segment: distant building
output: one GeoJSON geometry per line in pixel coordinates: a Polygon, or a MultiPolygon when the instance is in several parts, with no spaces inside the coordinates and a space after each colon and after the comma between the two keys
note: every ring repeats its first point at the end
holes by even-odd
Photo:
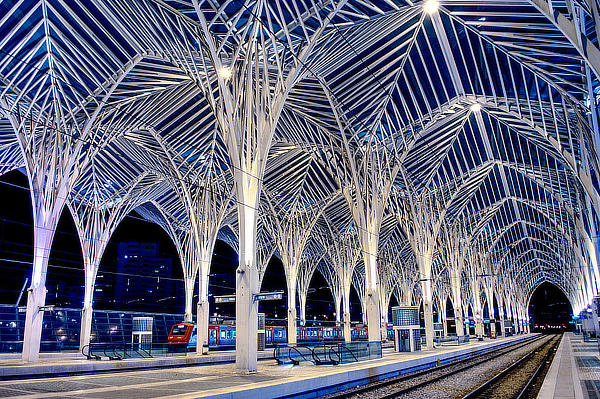
{"type": "Polygon", "coordinates": [[[175,301],[174,282],[171,278],[173,259],[160,255],[158,243],[123,242],[118,245],[116,278],[114,291],[115,299],[115,308],[145,311],[161,312],[171,309],[175,301]]]}
{"type": "Polygon", "coordinates": [[[82,285],[77,282],[65,280],[60,280],[58,281],[47,284],[47,297],[46,302],[50,305],[55,305],[65,307],[69,307],[80,308],[82,305],[83,292],[84,292],[82,285]]]}
{"type": "Polygon", "coordinates": [[[94,296],[93,298],[94,308],[98,308],[98,304],[100,309],[114,309],[115,302],[115,275],[112,273],[108,273],[101,267],[96,277],[94,289],[94,296]]]}

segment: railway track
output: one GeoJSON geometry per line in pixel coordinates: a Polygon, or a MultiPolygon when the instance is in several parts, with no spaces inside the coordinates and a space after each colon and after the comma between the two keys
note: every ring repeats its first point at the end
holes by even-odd
{"type": "Polygon", "coordinates": [[[525,399],[529,397],[534,397],[541,384],[542,378],[548,368],[551,361],[556,351],[561,338],[558,336],[550,340],[535,350],[527,354],[471,392],[463,397],[463,399],[488,398],[502,399],[504,398],[509,399],[513,398],[520,399],[525,399]]]}
{"type": "MultiPolygon", "coordinates": [[[[366,397],[381,398],[395,398],[399,397],[410,396],[415,392],[428,386],[429,385],[451,377],[457,374],[469,371],[477,366],[506,355],[512,352],[518,351],[528,346],[538,347],[541,340],[545,344],[549,339],[544,336],[531,338],[525,341],[518,342],[499,349],[483,353],[467,358],[460,359],[441,365],[424,370],[365,385],[361,387],[327,396],[328,399],[347,398],[362,398],[366,397]]],[[[450,395],[440,397],[456,397],[457,395],[448,394],[450,395]]],[[[424,395],[420,395],[421,398],[430,396],[424,395]]],[[[468,391],[466,388],[463,392],[468,391]]]]}

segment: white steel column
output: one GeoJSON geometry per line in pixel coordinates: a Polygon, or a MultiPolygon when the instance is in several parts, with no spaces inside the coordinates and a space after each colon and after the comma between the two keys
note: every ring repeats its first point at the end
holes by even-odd
{"type": "MultiPolygon", "coordinates": [[[[203,345],[209,345],[209,340],[208,327],[209,323],[210,309],[208,298],[209,274],[207,268],[201,266],[198,272],[198,284],[199,286],[197,308],[196,310],[197,314],[197,337],[196,352],[200,354],[204,352],[203,345]]],[[[205,262],[209,262],[209,257],[207,256],[202,258],[205,262]]],[[[209,255],[212,256],[212,251],[209,255]]]]}
{"type": "Polygon", "coordinates": [[[295,280],[293,284],[288,284],[288,295],[287,306],[288,310],[287,317],[287,325],[288,343],[297,343],[297,316],[296,293],[296,284],[295,280]]]}
{"type": "MultiPolygon", "coordinates": [[[[66,190],[61,190],[62,200],[57,200],[52,209],[48,210],[43,204],[45,200],[41,194],[32,193],[34,220],[34,253],[31,284],[28,290],[26,316],[25,320],[22,359],[29,362],[38,362],[41,340],[43,316],[44,312],[39,309],[45,305],[47,291],[45,285],[51,247],[57,223],[65,202],[66,190]]],[[[34,192],[36,186],[32,185],[34,192]]]]}
{"type": "Polygon", "coordinates": [[[351,342],[351,327],[350,304],[350,283],[348,282],[344,284],[343,291],[343,314],[344,342],[351,342]]]}
{"type": "Polygon", "coordinates": [[[433,302],[431,282],[431,278],[423,278],[421,281],[421,287],[423,302],[424,320],[425,324],[426,340],[426,345],[429,349],[434,347],[434,333],[433,310],[433,302]]]}
{"type": "Polygon", "coordinates": [[[193,319],[193,308],[192,310],[193,305],[194,291],[196,279],[194,275],[188,275],[184,277],[184,294],[185,298],[184,317],[184,321],[192,323],[193,319]]]}
{"type": "Polygon", "coordinates": [[[299,294],[300,310],[300,324],[303,326],[307,325],[306,324],[306,295],[299,294]]]}
{"type": "Polygon", "coordinates": [[[440,318],[443,325],[443,335],[444,337],[448,336],[447,319],[447,315],[446,310],[447,312],[446,305],[446,300],[442,300],[445,303],[440,305],[440,318]]]}
{"type": "Polygon", "coordinates": [[[253,296],[259,292],[259,282],[258,269],[256,263],[256,247],[257,213],[259,201],[259,181],[251,174],[258,172],[255,168],[249,168],[247,173],[236,173],[236,187],[239,201],[238,210],[240,241],[239,266],[236,272],[236,371],[242,373],[251,373],[257,371],[257,344],[258,322],[258,303],[254,301],[253,296]]]}
{"type": "Polygon", "coordinates": [[[462,305],[460,275],[451,274],[451,283],[452,301],[454,310],[454,314],[456,327],[456,333],[459,337],[464,335],[464,327],[462,305]]]}

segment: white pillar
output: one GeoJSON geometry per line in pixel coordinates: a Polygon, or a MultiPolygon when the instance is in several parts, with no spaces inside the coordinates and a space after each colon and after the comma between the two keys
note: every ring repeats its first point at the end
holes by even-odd
{"type": "Polygon", "coordinates": [[[351,342],[351,322],[350,313],[348,312],[344,312],[343,322],[344,324],[344,340],[346,343],[351,342]]]}
{"type": "Polygon", "coordinates": [[[446,311],[446,306],[444,306],[440,313],[442,321],[443,331],[443,336],[446,337],[448,336],[447,316],[446,311]]]}
{"type": "Polygon", "coordinates": [[[36,287],[30,287],[28,290],[26,315],[22,357],[23,361],[32,362],[37,362],[39,359],[39,355],[41,340],[43,316],[44,312],[39,310],[40,307],[45,305],[45,299],[47,291],[45,286],[38,286],[36,287]]]}
{"type": "MultiPolygon", "coordinates": [[[[238,195],[239,244],[239,265],[236,271],[236,372],[241,373],[252,373],[257,372],[258,303],[252,297],[259,292],[259,278],[256,260],[256,240],[258,199],[260,191],[259,183],[252,174],[237,173],[236,187],[238,195]]],[[[253,168],[248,170],[252,172],[253,168]]]]}
{"type": "Polygon", "coordinates": [[[372,223],[364,226],[359,236],[362,237],[361,242],[361,246],[363,250],[363,259],[365,266],[365,305],[363,308],[363,316],[366,311],[368,331],[368,340],[372,342],[381,340],[381,318],[380,299],[378,279],[377,259],[378,243],[378,223],[372,223]]]}
{"type": "Polygon", "coordinates": [[[344,288],[343,309],[344,336],[344,342],[351,342],[351,328],[350,305],[349,300],[350,296],[350,285],[344,288]]]}
{"type": "Polygon", "coordinates": [[[288,311],[288,319],[287,317],[288,325],[287,329],[288,339],[288,343],[297,343],[297,319],[296,296],[295,282],[287,285],[293,285],[294,288],[288,287],[288,299],[287,303],[288,311]]]}
{"type": "Polygon", "coordinates": [[[189,322],[193,322],[193,316],[192,312],[194,292],[195,276],[189,276],[184,279],[185,308],[184,315],[184,321],[189,322]]]}
{"type": "Polygon", "coordinates": [[[196,350],[197,354],[205,353],[204,350],[203,345],[208,345],[209,343],[208,329],[210,312],[209,303],[208,299],[205,297],[198,301],[197,306],[197,326],[196,324],[197,332],[196,350]]]}
{"type": "Polygon", "coordinates": [[[97,266],[92,266],[91,261],[87,260],[86,262],[85,275],[84,298],[80,323],[80,343],[79,347],[80,351],[86,346],[90,344],[91,336],[91,331],[93,311],[93,296],[94,294],[97,266]]]}
{"type": "Polygon", "coordinates": [[[302,326],[306,325],[306,293],[302,293],[299,295],[300,309],[300,320],[302,326]]]}
{"type": "MultiPolygon", "coordinates": [[[[198,270],[198,302],[196,305],[196,353],[200,354],[205,353],[203,347],[204,344],[208,345],[208,321],[210,317],[210,304],[208,301],[208,283],[210,267],[206,267],[210,263],[201,263],[200,267],[198,270]]],[[[201,258],[203,262],[211,262],[209,260],[212,256],[212,250],[209,254],[205,253],[201,258]]]]}
{"type": "Polygon", "coordinates": [[[423,302],[424,320],[425,325],[426,341],[426,346],[430,349],[434,347],[434,338],[433,305],[431,282],[430,278],[426,278],[421,280],[421,286],[423,302]]]}
{"type": "Polygon", "coordinates": [[[367,307],[367,315],[368,337],[368,341],[381,341],[381,320],[379,302],[379,294],[374,290],[370,291],[372,292],[367,293],[366,303],[367,307]]]}
{"type": "Polygon", "coordinates": [[[380,328],[381,336],[381,340],[383,341],[387,341],[387,332],[388,316],[388,312],[382,309],[381,318],[381,330],[380,328]]]}
{"type": "Polygon", "coordinates": [[[339,325],[342,319],[341,314],[342,309],[341,308],[341,298],[337,297],[334,294],[335,306],[335,314],[336,324],[338,324],[339,325]]]}
{"type": "Polygon", "coordinates": [[[483,329],[484,331],[483,325],[483,321],[481,313],[477,310],[474,316],[475,320],[475,335],[479,338],[483,338],[483,329]]]}
{"type": "Polygon", "coordinates": [[[459,306],[455,306],[454,311],[455,316],[456,334],[460,337],[465,335],[464,328],[464,323],[462,311],[462,306],[458,305],[459,306]]]}
{"type": "Polygon", "coordinates": [[[91,331],[93,311],[92,307],[85,307],[85,305],[82,309],[80,331],[80,351],[86,346],[90,344],[91,336],[91,331]]]}
{"type": "MultiPolygon", "coordinates": [[[[46,295],[47,291],[45,286],[49,255],[56,225],[57,218],[51,217],[42,221],[34,219],[35,223],[34,232],[34,254],[32,272],[32,281],[28,290],[26,315],[24,329],[24,334],[22,360],[29,362],[37,362],[39,358],[43,320],[43,312],[39,308],[45,305],[46,295]]],[[[43,215],[45,211],[38,209],[36,213],[43,215]]]]}

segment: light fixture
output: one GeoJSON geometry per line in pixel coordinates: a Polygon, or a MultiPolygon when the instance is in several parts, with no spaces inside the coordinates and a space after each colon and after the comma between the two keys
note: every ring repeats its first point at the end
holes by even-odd
{"type": "Polygon", "coordinates": [[[220,67],[218,71],[219,76],[225,80],[229,80],[232,76],[233,73],[231,68],[227,67],[220,67]]]}
{"type": "Polygon", "coordinates": [[[427,13],[429,14],[433,14],[437,12],[439,7],[439,2],[436,0],[426,0],[423,6],[423,10],[427,13]]]}
{"type": "Polygon", "coordinates": [[[470,111],[473,112],[479,112],[481,109],[481,105],[479,103],[475,103],[470,106],[470,111]]]}

